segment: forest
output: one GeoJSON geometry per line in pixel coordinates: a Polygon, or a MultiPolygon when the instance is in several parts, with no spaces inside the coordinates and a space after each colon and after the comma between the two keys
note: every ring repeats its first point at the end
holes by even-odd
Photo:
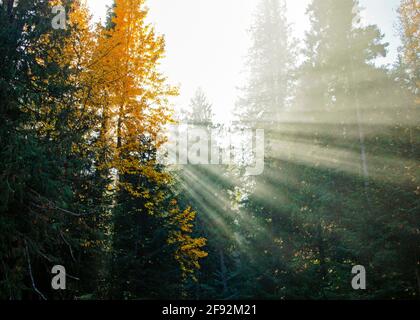
{"type": "MultiPolygon", "coordinates": [[[[176,109],[172,102],[182,89],[172,83],[160,67],[165,55],[165,38],[148,19],[148,0],[114,0],[103,23],[95,23],[84,0],[0,0],[0,300],[151,300],[162,299],[189,300],[366,300],[387,299],[415,300],[420,298],[420,0],[400,0],[397,30],[402,41],[394,64],[380,67],[375,60],[388,54],[388,44],[378,26],[366,24],[359,15],[360,5],[357,0],[311,0],[306,12],[311,26],[302,41],[295,39],[286,15],[286,0],[256,0],[254,23],[249,26],[252,42],[244,68],[248,81],[241,89],[229,124],[215,121],[213,105],[203,89],[198,89],[189,106],[176,109]],[[163,160],[171,152],[166,147],[171,138],[168,127],[182,125],[207,133],[218,150],[226,149],[228,161],[206,163],[198,160],[172,166],[163,160]],[[51,284],[54,266],[65,266],[66,290],[56,290],[51,284]],[[362,265],[366,271],[366,288],[352,289],[353,267],[362,265]],[[262,144],[264,169],[251,176],[246,169],[258,158],[253,144],[262,144]],[[253,134],[264,131],[264,142],[244,134],[245,130],[253,134]],[[233,156],[232,146],[224,147],[228,138],[243,156],[233,156]],[[65,27],[57,24],[60,12],[65,12],[65,27]]],[[[187,137],[186,147],[194,147],[196,137],[187,137]]]]}

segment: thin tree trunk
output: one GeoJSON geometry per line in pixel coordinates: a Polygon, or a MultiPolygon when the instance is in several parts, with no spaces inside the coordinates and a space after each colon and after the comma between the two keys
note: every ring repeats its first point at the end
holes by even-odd
{"type": "MultiPolygon", "coordinates": [[[[420,296],[420,274],[419,267],[420,266],[416,265],[416,274],[418,290],[419,298],[420,296]]],[[[418,261],[417,263],[419,263],[418,261]]]]}
{"type": "Polygon", "coordinates": [[[123,108],[121,105],[119,108],[119,112],[117,126],[117,147],[118,151],[121,151],[122,143],[122,122],[123,112],[123,108]]]}
{"type": "Polygon", "coordinates": [[[222,283],[223,287],[223,296],[226,297],[227,297],[228,292],[227,275],[227,270],[225,262],[224,254],[222,249],[219,249],[220,264],[221,276],[222,283]]]}
{"type": "Polygon", "coordinates": [[[3,3],[6,3],[7,15],[9,18],[9,22],[12,23],[14,19],[13,11],[15,0],[7,0],[7,4],[6,2],[3,3]]]}
{"type": "Polygon", "coordinates": [[[320,264],[320,268],[321,282],[322,280],[321,286],[321,290],[323,298],[326,299],[326,297],[324,289],[324,284],[326,283],[327,279],[327,274],[326,255],[324,246],[324,242],[322,236],[322,227],[320,223],[318,226],[317,236],[320,264]]]}
{"type": "MultiPolygon", "coordinates": [[[[364,180],[365,195],[369,204],[369,193],[368,195],[369,187],[369,169],[368,164],[364,129],[362,121],[362,115],[358,93],[358,88],[351,89],[356,83],[354,75],[354,64],[353,57],[351,57],[351,83],[349,83],[349,90],[354,92],[354,96],[356,108],[356,118],[358,130],[359,141],[360,149],[360,153],[361,167],[364,180]]],[[[353,49],[349,47],[349,53],[353,49]]]]}
{"type": "Polygon", "coordinates": [[[417,286],[418,296],[420,300],[420,258],[418,254],[418,252],[416,252],[415,265],[415,271],[417,283],[417,286]]]}
{"type": "Polygon", "coordinates": [[[7,13],[9,17],[11,16],[14,5],[14,0],[7,0],[6,7],[7,5],[7,13]]]}
{"type": "Polygon", "coordinates": [[[362,171],[364,179],[364,182],[366,190],[366,192],[369,186],[369,172],[367,158],[365,139],[365,136],[362,121],[362,117],[361,113],[359,100],[358,97],[357,92],[355,92],[356,102],[356,106],[357,120],[359,137],[360,149],[360,154],[362,167],[362,171]]]}

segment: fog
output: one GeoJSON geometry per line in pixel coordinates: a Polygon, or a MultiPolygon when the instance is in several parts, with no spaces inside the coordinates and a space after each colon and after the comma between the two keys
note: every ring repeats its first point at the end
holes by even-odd
{"type": "MultiPolygon", "coordinates": [[[[190,100],[198,87],[202,88],[213,105],[213,109],[217,120],[224,122],[230,118],[230,111],[234,106],[239,94],[238,90],[245,82],[244,66],[250,44],[249,30],[252,24],[258,0],[150,0],[146,3],[150,10],[149,19],[159,33],[164,34],[166,38],[166,58],[162,64],[162,70],[172,83],[180,86],[180,95],[172,101],[178,110],[187,108],[190,100]]],[[[396,29],[398,0],[363,0],[359,3],[364,9],[361,14],[363,24],[377,24],[385,36],[385,41],[390,43],[388,57],[377,60],[379,64],[385,64],[392,63],[396,58],[399,41],[396,29]]],[[[309,22],[305,12],[310,0],[301,0],[297,1],[287,0],[288,16],[295,37],[302,40],[309,26],[309,22]]],[[[103,19],[106,12],[106,6],[112,3],[112,0],[87,0],[95,19],[103,19]]]]}

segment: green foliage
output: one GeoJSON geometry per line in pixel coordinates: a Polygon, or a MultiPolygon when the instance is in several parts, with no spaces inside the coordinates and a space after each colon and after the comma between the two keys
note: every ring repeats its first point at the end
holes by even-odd
{"type": "MultiPolygon", "coordinates": [[[[313,0],[308,8],[311,27],[304,40],[303,61],[297,66],[295,41],[291,37],[283,0],[262,0],[252,29],[253,41],[248,61],[249,81],[239,99],[236,115],[243,128],[265,129],[265,173],[255,177],[244,177],[241,164],[226,166],[185,166],[182,171],[169,173],[157,160],[158,134],[169,120],[167,98],[177,92],[166,84],[156,67],[165,44],[144,21],[143,0],[130,18],[124,17],[132,2],[119,0],[110,8],[106,26],[91,31],[85,8],[76,0],[62,1],[71,17],[67,30],[52,30],[51,2],[44,0],[0,1],[0,256],[0,299],[210,299],[418,299],[420,292],[420,249],[418,62],[418,8],[415,1],[403,0],[400,9],[403,44],[398,62],[392,67],[378,67],[374,60],[386,54],[387,47],[377,26],[362,26],[356,18],[358,2],[354,0],[313,0]],[[51,267],[58,264],[67,267],[68,290],[58,292],[51,289],[51,267]],[[364,292],[351,289],[351,268],[356,265],[366,266],[369,286],[364,292]],[[131,22],[139,33],[130,34],[131,22]]],[[[181,120],[207,131],[216,130],[223,134],[226,128],[213,122],[212,106],[201,88],[192,99],[190,109],[181,120]]]]}

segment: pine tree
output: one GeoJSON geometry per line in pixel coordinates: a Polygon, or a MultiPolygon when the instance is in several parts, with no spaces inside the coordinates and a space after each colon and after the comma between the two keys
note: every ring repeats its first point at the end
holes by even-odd
{"type": "Polygon", "coordinates": [[[291,30],[286,17],[287,10],[285,1],[271,0],[263,0],[259,4],[252,31],[252,46],[250,50],[248,66],[250,73],[249,83],[245,90],[244,97],[238,102],[238,116],[244,128],[265,129],[265,164],[264,171],[261,175],[246,179],[251,180],[253,188],[243,209],[243,215],[254,220],[255,227],[249,229],[247,237],[250,244],[249,251],[255,253],[251,256],[243,258],[245,264],[252,264],[251,270],[253,282],[248,293],[251,297],[256,296],[261,296],[269,298],[285,298],[285,293],[281,290],[286,286],[288,269],[285,263],[287,259],[283,236],[290,224],[289,219],[280,202],[285,192],[280,182],[282,178],[280,174],[282,164],[277,149],[281,137],[279,129],[283,120],[282,115],[289,109],[293,93],[295,74],[295,42],[291,35],[291,30]]]}
{"type": "Polygon", "coordinates": [[[213,122],[213,118],[212,105],[208,101],[206,96],[202,88],[198,88],[195,93],[195,94],[191,100],[190,105],[190,110],[186,111],[183,117],[186,121],[191,123],[192,125],[204,127],[211,127],[213,122]]]}
{"type": "Polygon", "coordinates": [[[238,103],[238,112],[242,121],[249,121],[256,119],[262,123],[267,122],[272,123],[280,120],[279,115],[288,105],[292,87],[293,79],[294,57],[294,51],[293,47],[296,43],[290,35],[290,26],[286,18],[286,12],[287,10],[285,1],[277,0],[262,0],[259,4],[255,19],[255,23],[251,29],[251,35],[253,43],[250,49],[247,65],[249,74],[249,83],[244,89],[244,94],[238,103]]]}
{"type": "MultiPolygon", "coordinates": [[[[394,112],[401,106],[398,97],[401,93],[384,69],[376,67],[373,62],[376,57],[385,55],[387,46],[381,43],[382,36],[376,26],[360,27],[357,20],[357,1],[336,2],[325,0],[314,0],[309,8],[312,27],[306,38],[306,54],[308,58],[302,67],[296,109],[305,113],[305,119],[313,131],[313,135],[303,136],[309,149],[304,154],[310,161],[299,177],[301,190],[298,194],[301,209],[308,213],[308,217],[300,219],[301,226],[305,239],[296,250],[301,258],[299,263],[312,265],[314,271],[319,274],[318,283],[315,275],[309,276],[314,281],[311,286],[320,288],[320,297],[341,294],[335,288],[344,288],[343,276],[350,268],[348,263],[368,265],[373,283],[369,294],[376,297],[383,297],[384,291],[393,296],[406,296],[402,289],[407,280],[404,274],[408,274],[397,261],[397,255],[409,257],[402,245],[386,249],[387,237],[401,237],[387,228],[413,218],[399,213],[394,208],[384,207],[384,199],[388,197],[405,198],[404,193],[395,192],[380,178],[387,175],[386,170],[401,170],[400,166],[386,166],[376,159],[378,155],[391,155],[401,144],[394,143],[397,132],[392,132],[378,120],[394,123],[394,112]],[[395,281],[393,290],[390,282],[384,280],[384,273],[395,281]],[[354,169],[346,166],[344,154],[350,162],[354,169]],[[308,251],[313,253],[307,258],[303,258],[308,251]]],[[[304,273],[311,274],[310,268],[304,273]]]]}
{"type": "MultiPolygon", "coordinates": [[[[169,199],[173,199],[173,193],[169,187],[172,183],[172,178],[158,162],[156,153],[165,141],[161,138],[164,125],[171,121],[171,113],[168,107],[168,97],[176,94],[176,90],[165,83],[167,79],[156,69],[164,51],[164,38],[156,35],[152,27],[145,22],[147,11],[142,0],[116,0],[110,15],[108,25],[99,32],[98,56],[106,57],[98,64],[97,70],[105,80],[100,94],[105,102],[101,111],[103,121],[99,131],[101,144],[106,144],[111,151],[110,158],[104,169],[113,172],[114,183],[109,186],[115,192],[115,207],[113,211],[112,244],[110,277],[111,281],[110,296],[121,298],[142,298],[175,297],[180,293],[176,286],[181,284],[186,274],[193,274],[195,269],[199,267],[198,260],[207,254],[199,249],[205,245],[205,239],[189,237],[190,228],[179,226],[184,232],[180,233],[173,230],[175,222],[189,226],[191,218],[195,217],[192,213],[178,216],[174,221],[171,217],[175,212],[169,199]],[[163,285],[162,273],[170,273],[171,277],[165,278],[167,285],[163,285]],[[185,253],[187,246],[193,247],[185,253]],[[175,268],[175,262],[179,262],[179,267],[175,268]],[[168,291],[168,286],[175,288],[168,291]]],[[[180,212],[188,213],[186,208],[180,212]]]]}
{"type": "MultiPolygon", "coordinates": [[[[94,118],[91,114],[86,115],[86,105],[82,103],[86,97],[84,89],[85,81],[82,64],[86,64],[89,56],[86,51],[86,60],[82,61],[72,45],[88,44],[86,12],[78,2],[64,1],[64,5],[72,20],[66,31],[51,29],[51,7],[54,3],[46,1],[8,1],[1,4],[2,14],[1,36],[6,44],[1,54],[3,59],[8,62],[2,72],[2,115],[5,125],[1,134],[2,151],[2,215],[1,228],[6,228],[2,234],[2,274],[6,275],[4,292],[11,298],[25,297],[42,299],[68,296],[51,291],[49,275],[52,265],[64,264],[73,276],[80,276],[82,270],[91,270],[85,266],[90,263],[90,256],[83,247],[83,243],[95,242],[96,236],[92,226],[96,213],[79,195],[88,179],[84,173],[92,166],[89,160],[82,157],[82,150],[87,144],[85,137],[94,118]],[[15,272],[17,277],[8,282],[9,275],[15,272]],[[21,211],[24,215],[15,215],[21,211]]],[[[69,284],[75,296],[95,287],[92,281],[81,284],[74,281],[69,284]]]]}

